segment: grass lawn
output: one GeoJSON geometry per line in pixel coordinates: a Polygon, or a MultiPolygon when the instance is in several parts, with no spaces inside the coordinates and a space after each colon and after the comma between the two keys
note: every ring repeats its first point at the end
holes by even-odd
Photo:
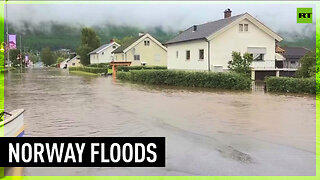
{"type": "Polygon", "coordinates": [[[94,76],[98,76],[98,74],[92,73],[81,71],[69,71],[70,73],[79,75],[83,75],[94,76]]]}

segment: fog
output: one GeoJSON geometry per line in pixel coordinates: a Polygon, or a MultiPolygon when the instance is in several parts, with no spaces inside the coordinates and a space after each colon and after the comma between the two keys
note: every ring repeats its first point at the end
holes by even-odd
{"type": "MultiPolygon", "coordinates": [[[[39,23],[45,21],[52,21],[89,26],[108,24],[128,25],[140,27],[148,27],[161,26],[166,29],[179,30],[183,30],[195,24],[199,24],[223,18],[223,11],[227,8],[232,9],[232,15],[235,15],[247,12],[275,31],[291,31],[305,33],[305,29],[315,29],[315,23],[313,25],[307,24],[296,24],[296,11],[297,7],[313,7],[313,17],[316,17],[315,4],[284,4],[280,5],[274,4],[238,4],[234,3],[225,4],[210,2],[195,3],[195,2],[172,3],[166,2],[150,3],[145,2],[135,3],[102,4],[100,1],[99,4],[92,4],[88,5],[82,4],[12,4],[8,5],[8,21],[17,24],[26,20],[31,23],[39,23]]],[[[315,18],[312,19],[315,22],[315,18]]]]}

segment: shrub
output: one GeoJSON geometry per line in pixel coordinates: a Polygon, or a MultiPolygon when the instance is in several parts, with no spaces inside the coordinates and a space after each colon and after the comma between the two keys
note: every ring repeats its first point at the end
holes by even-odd
{"type": "Polygon", "coordinates": [[[316,51],[312,51],[307,53],[300,59],[301,67],[297,70],[296,75],[296,77],[302,78],[306,78],[311,77],[315,75],[317,70],[316,69],[316,51]]]}
{"type": "Polygon", "coordinates": [[[109,64],[111,63],[101,63],[97,64],[91,64],[86,67],[92,67],[105,68],[109,68],[109,64]]]}
{"type": "MultiPolygon", "coordinates": [[[[315,94],[316,92],[316,78],[301,78],[283,77],[268,77],[266,80],[266,82],[267,90],[271,92],[280,92],[299,93],[304,93],[315,94]]],[[[319,90],[319,87],[317,87],[317,90],[319,90]]]]}
{"type": "Polygon", "coordinates": [[[250,66],[253,60],[253,58],[252,54],[246,53],[241,58],[241,54],[242,53],[233,51],[232,54],[232,61],[229,61],[228,63],[228,67],[230,70],[230,71],[242,74],[248,76],[249,78],[251,74],[251,70],[250,66]]]}
{"type": "Polygon", "coordinates": [[[165,70],[168,68],[165,66],[119,66],[118,69],[118,71],[122,71],[127,72],[133,70],[165,70]]]}
{"type": "Polygon", "coordinates": [[[135,82],[148,84],[161,85],[188,86],[186,87],[200,87],[211,88],[224,89],[241,90],[245,90],[250,89],[251,79],[244,76],[236,73],[224,73],[202,72],[190,72],[184,71],[162,70],[132,70],[129,72],[117,72],[117,79],[125,80],[135,82]]]}
{"type": "Polygon", "coordinates": [[[106,73],[108,72],[108,68],[100,68],[92,67],[80,66],[78,67],[71,67],[70,66],[69,71],[82,71],[92,73],[98,74],[99,73],[106,73]]]}

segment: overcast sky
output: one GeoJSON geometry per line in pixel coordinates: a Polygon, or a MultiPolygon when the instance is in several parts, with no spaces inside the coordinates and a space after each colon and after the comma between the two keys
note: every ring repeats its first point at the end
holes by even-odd
{"type": "Polygon", "coordinates": [[[247,12],[257,18],[275,31],[283,30],[284,31],[300,31],[304,26],[304,24],[296,24],[296,7],[313,7],[313,17],[315,17],[315,5],[310,4],[282,5],[236,4],[180,4],[106,4],[84,5],[74,5],[70,4],[56,5],[44,5],[28,4],[22,5],[12,4],[8,5],[8,18],[10,22],[14,21],[25,20],[36,22],[45,21],[53,21],[73,23],[87,26],[110,23],[115,24],[123,24],[146,27],[161,26],[175,30],[183,30],[195,24],[199,24],[223,18],[223,11],[227,8],[232,9],[232,15],[235,15],[247,12]]]}

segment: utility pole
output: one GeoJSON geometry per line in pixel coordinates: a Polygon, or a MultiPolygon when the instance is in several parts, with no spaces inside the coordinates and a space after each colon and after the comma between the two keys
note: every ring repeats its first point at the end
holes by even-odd
{"type": "Polygon", "coordinates": [[[22,48],[21,37],[22,36],[20,33],[20,71],[22,74],[22,49],[21,46],[22,48]]]}
{"type": "Polygon", "coordinates": [[[7,65],[9,68],[10,64],[9,55],[10,51],[9,53],[10,49],[9,44],[9,40],[8,25],[8,7],[7,0],[6,1],[6,28],[7,42],[6,47],[7,45],[6,49],[7,47],[7,65]]]}

